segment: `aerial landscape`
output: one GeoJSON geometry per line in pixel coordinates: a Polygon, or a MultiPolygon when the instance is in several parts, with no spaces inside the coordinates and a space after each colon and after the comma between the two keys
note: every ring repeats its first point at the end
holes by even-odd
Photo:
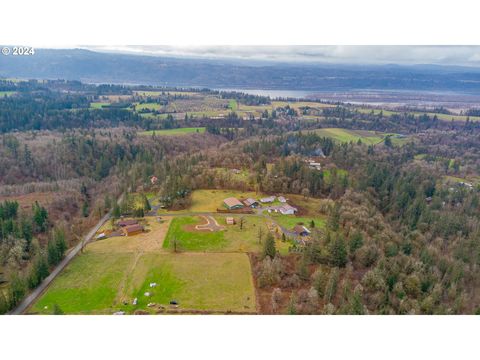
{"type": "Polygon", "coordinates": [[[78,49],[35,49],[35,56],[0,56],[0,314],[130,315],[155,314],[319,315],[480,314],[480,68],[460,65],[308,64],[186,57],[146,56],[86,48],[78,49]]]}

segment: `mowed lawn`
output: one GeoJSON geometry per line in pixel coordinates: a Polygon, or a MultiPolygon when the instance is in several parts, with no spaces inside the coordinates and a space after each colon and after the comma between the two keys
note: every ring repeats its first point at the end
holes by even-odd
{"type": "MultiPolygon", "coordinates": [[[[243,216],[243,225],[240,226],[242,215],[236,215],[232,216],[235,220],[235,225],[226,225],[226,216],[216,215],[214,217],[218,224],[225,229],[216,232],[202,231],[195,230],[195,225],[206,223],[201,217],[193,216],[177,217],[173,219],[167,235],[163,245],[165,249],[173,249],[173,243],[176,238],[177,245],[181,251],[225,252],[237,252],[241,253],[252,252],[260,252],[263,247],[263,243],[270,228],[273,228],[273,221],[265,217],[253,215],[243,216]]],[[[276,245],[278,250],[283,254],[288,253],[288,244],[277,240],[276,245]]]]}
{"type": "Polygon", "coordinates": [[[205,131],[205,127],[193,127],[189,128],[180,128],[172,129],[154,130],[138,132],[137,134],[141,136],[150,136],[154,134],[157,136],[174,136],[185,135],[195,133],[204,133],[205,131]]]}
{"type": "Polygon", "coordinates": [[[205,221],[198,217],[184,216],[186,217],[175,217],[172,221],[166,237],[163,243],[163,247],[167,249],[173,249],[175,240],[177,241],[177,245],[181,251],[195,251],[218,250],[222,250],[227,244],[223,231],[209,232],[211,231],[195,231],[195,225],[205,223],[205,221]]]}

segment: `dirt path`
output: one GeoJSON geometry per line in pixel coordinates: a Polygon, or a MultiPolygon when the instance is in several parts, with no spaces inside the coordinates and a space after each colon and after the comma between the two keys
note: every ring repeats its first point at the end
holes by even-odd
{"type": "Polygon", "coordinates": [[[144,253],[141,249],[140,251],[139,251],[135,253],[135,257],[133,261],[131,266],[129,267],[129,271],[125,273],[125,275],[122,280],[121,282],[121,286],[119,287],[115,301],[118,303],[122,303],[125,301],[129,301],[129,299],[124,298],[125,290],[127,288],[129,276],[132,275],[137,265],[139,260],[144,253]]]}
{"type": "Polygon", "coordinates": [[[195,226],[196,229],[201,231],[204,230],[212,231],[212,232],[224,230],[226,228],[220,225],[219,225],[215,218],[209,215],[203,215],[200,217],[204,218],[207,222],[206,224],[202,224],[198,225],[195,226]]]}

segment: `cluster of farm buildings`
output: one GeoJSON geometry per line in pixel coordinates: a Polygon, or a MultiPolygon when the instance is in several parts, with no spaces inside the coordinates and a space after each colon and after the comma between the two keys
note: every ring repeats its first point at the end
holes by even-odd
{"type": "Polygon", "coordinates": [[[277,206],[271,207],[273,210],[279,212],[284,215],[295,215],[298,209],[288,204],[286,198],[282,196],[277,197],[275,196],[270,196],[268,197],[262,198],[258,201],[252,198],[248,198],[241,200],[234,197],[231,197],[224,199],[223,203],[225,207],[229,210],[237,210],[245,208],[260,208],[262,205],[266,207],[270,210],[269,204],[274,203],[277,199],[282,204],[277,206]]]}

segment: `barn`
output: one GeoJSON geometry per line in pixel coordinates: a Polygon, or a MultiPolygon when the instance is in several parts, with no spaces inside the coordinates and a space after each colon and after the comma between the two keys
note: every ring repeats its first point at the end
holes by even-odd
{"type": "Polygon", "coordinates": [[[244,207],[244,206],[237,198],[231,197],[230,198],[226,198],[224,201],[224,205],[227,209],[231,210],[240,209],[244,207]]]}
{"type": "Polygon", "coordinates": [[[144,229],[140,224],[133,224],[135,225],[125,226],[123,229],[125,235],[127,236],[131,236],[142,233],[144,229]]]}

